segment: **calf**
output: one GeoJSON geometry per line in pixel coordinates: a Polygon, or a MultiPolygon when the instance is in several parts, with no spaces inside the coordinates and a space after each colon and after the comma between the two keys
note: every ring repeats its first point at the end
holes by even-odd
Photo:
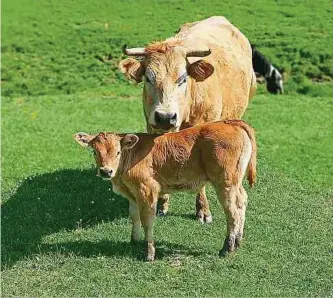
{"type": "Polygon", "coordinates": [[[248,169],[247,177],[251,187],[254,183],[256,175],[256,144],[253,129],[247,124],[239,119],[215,122],[189,128],[178,132],[161,135],[151,134],[128,134],[106,133],[102,132],[96,135],[92,135],[80,132],[73,137],[81,146],[93,148],[97,165],[98,175],[111,180],[115,192],[120,194],[129,200],[129,212],[133,223],[131,237],[134,242],[140,240],[140,229],[142,223],[145,233],[145,239],[148,243],[147,260],[153,261],[155,256],[155,250],[153,238],[153,224],[155,219],[157,202],[160,195],[181,191],[190,191],[199,192],[202,187],[211,182],[217,193],[220,202],[223,207],[227,220],[227,235],[223,247],[220,251],[220,256],[224,256],[238,247],[243,235],[247,197],[246,192],[242,185],[243,177],[248,169]]]}

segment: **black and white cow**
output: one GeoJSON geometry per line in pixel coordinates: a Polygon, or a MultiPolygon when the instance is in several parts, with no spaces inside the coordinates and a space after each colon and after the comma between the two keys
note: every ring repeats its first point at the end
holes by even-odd
{"type": "Polygon", "coordinates": [[[281,95],[283,92],[283,80],[282,76],[279,71],[275,68],[263,54],[257,50],[255,46],[251,44],[252,50],[252,61],[254,72],[265,78],[267,85],[266,84],[267,90],[271,93],[276,94],[280,93],[281,95]]]}

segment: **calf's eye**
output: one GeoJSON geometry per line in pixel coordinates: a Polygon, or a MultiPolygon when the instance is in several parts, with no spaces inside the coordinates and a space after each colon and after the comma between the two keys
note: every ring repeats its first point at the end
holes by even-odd
{"type": "Polygon", "coordinates": [[[117,153],[117,156],[119,156],[121,152],[119,150],[117,153]]]}

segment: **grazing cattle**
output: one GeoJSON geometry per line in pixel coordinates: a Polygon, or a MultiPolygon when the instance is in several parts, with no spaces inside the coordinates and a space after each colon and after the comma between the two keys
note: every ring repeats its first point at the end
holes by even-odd
{"type": "MultiPolygon", "coordinates": [[[[122,60],[119,65],[120,70],[129,78],[137,82],[144,81],[143,94],[143,108],[148,132],[160,133],[171,132],[212,121],[230,119],[240,119],[247,108],[249,99],[254,93],[256,89],[256,80],[252,65],[252,51],[248,39],[224,17],[216,16],[200,21],[186,24],[181,27],[176,35],[161,42],[152,43],[143,48],[122,49],[126,55],[138,57],[139,59],[129,58],[122,60]]],[[[201,222],[211,222],[211,215],[204,188],[197,196],[197,216],[201,222]]],[[[168,208],[168,196],[164,195],[162,199],[160,213],[165,214],[168,208]]]]}
{"type": "Polygon", "coordinates": [[[266,87],[269,92],[275,94],[279,94],[277,93],[283,94],[283,80],[282,76],[279,71],[275,68],[263,54],[257,50],[257,48],[253,45],[251,45],[252,49],[252,59],[253,67],[254,71],[265,78],[267,84],[266,87]]]}
{"type": "Polygon", "coordinates": [[[224,209],[227,221],[227,234],[223,247],[220,251],[220,256],[224,256],[229,252],[233,251],[239,246],[243,236],[247,195],[242,185],[243,177],[248,169],[247,179],[252,187],[256,177],[256,145],[253,128],[241,120],[227,120],[193,127],[178,132],[161,135],[147,134],[130,134],[100,133],[96,135],[91,135],[84,133],[77,133],[74,137],[79,144],[94,149],[98,172],[98,175],[111,180],[114,191],[120,194],[129,200],[129,210],[132,221],[131,241],[136,241],[140,240],[140,228],[142,223],[145,233],[145,239],[148,243],[147,260],[152,261],[155,256],[155,250],[153,238],[153,224],[156,214],[157,202],[159,195],[181,191],[192,191],[197,192],[210,181],[217,193],[220,202],[224,209]]]}

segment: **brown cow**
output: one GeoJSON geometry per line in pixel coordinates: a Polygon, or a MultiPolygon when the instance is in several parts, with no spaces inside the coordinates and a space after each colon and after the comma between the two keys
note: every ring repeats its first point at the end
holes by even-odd
{"type": "MultiPolygon", "coordinates": [[[[143,94],[143,106],[148,132],[163,133],[178,130],[212,121],[230,119],[240,119],[247,107],[249,99],[254,93],[256,89],[256,79],[252,66],[252,51],[248,39],[224,17],[212,17],[198,22],[183,25],[175,36],[160,42],[153,43],[143,48],[124,49],[124,54],[131,56],[140,56],[140,60],[129,58],[122,60],[119,65],[120,70],[129,78],[139,82],[144,81],[143,94]]],[[[211,215],[204,188],[197,197],[197,216],[200,221],[211,222],[211,215]]],[[[164,215],[168,207],[168,196],[164,196],[164,203],[161,210],[164,215]]]]}
{"type": "Polygon", "coordinates": [[[79,144],[86,147],[90,147],[94,150],[99,175],[112,180],[113,190],[129,200],[129,211],[133,224],[132,228],[131,241],[138,241],[140,237],[141,222],[145,232],[145,239],[148,243],[147,260],[154,261],[155,251],[153,237],[153,224],[156,214],[157,200],[160,195],[180,191],[198,191],[210,181],[216,191],[227,218],[227,236],[219,256],[223,256],[237,248],[242,240],[247,199],[247,195],[242,185],[242,180],[248,168],[248,180],[251,186],[254,184],[256,175],[256,144],[252,127],[240,120],[232,120],[204,124],[173,133],[168,133],[163,135],[100,133],[96,135],[91,135],[84,133],[77,133],[74,137],[79,144]]]}

